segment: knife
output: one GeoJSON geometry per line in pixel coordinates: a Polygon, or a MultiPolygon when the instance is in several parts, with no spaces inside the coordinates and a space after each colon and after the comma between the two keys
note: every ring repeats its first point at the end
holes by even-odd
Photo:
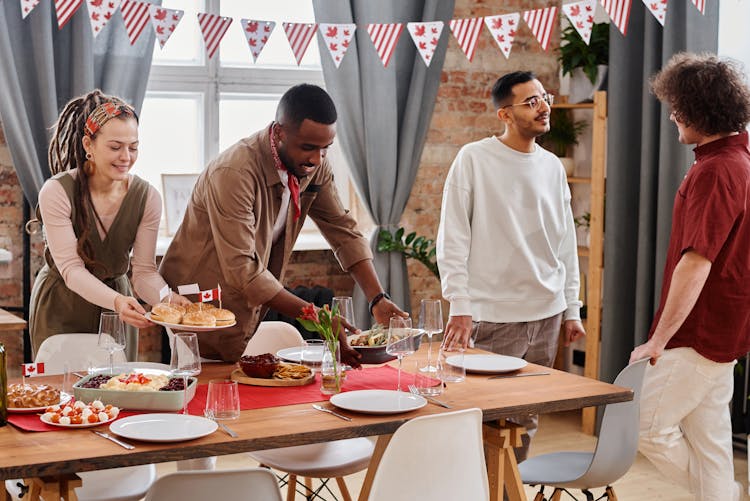
{"type": "Polygon", "coordinates": [[[511,378],[531,376],[539,376],[552,374],[549,372],[534,372],[532,373],[523,373],[511,375],[498,375],[489,377],[488,379],[500,379],[511,378]]]}
{"type": "Polygon", "coordinates": [[[107,433],[95,430],[91,430],[94,434],[98,435],[115,443],[126,449],[131,450],[136,448],[132,445],[122,441],[107,433]]]}

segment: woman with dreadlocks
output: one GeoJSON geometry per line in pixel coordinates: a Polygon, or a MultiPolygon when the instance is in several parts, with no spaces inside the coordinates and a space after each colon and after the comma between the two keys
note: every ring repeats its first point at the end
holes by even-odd
{"type": "MultiPolygon", "coordinates": [[[[103,309],[116,311],[128,327],[128,358],[132,360],[137,352],[137,328],[152,325],[144,316],[145,311],[133,294],[126,274],[132,259],[132,278],[135,291],[149,304],[159,303],[159,292],[166,284],[156,270],[155,248],[161,213],[161,200],[158,192],[145,181],[129,173],[138,156],[138,118],[133,108],[119,99],[95,90],[69,102],[62,111],[55,126],[48,153],[49,164],[52,176],[40,190],[37,217],[43,224],[46,243],[45,265],[38,274],[31,294],[30,333],[34,354],[46,338],[58,333],[97,332],[100,314],[103,309]]],[[[181,297],[177,297],[178,302],[189,302],[181,297]]]]}

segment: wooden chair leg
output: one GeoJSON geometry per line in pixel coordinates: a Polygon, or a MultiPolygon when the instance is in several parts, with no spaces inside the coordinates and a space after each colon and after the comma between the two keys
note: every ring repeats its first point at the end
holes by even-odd
{"type": "Polygon", "coordinates": [[[559,501],[561,500],[562,492],[563,492],[562,489],[556,488],[555,489],[550,499],[550,501],[559,501]]]}
{"type": "Polygon", "coordinates": [[[545,501],[545,499],[543,494],[541,491],[537,493],[534,498],[534,501],[545,501]]]}
{"type": "Polygon", "coordinates": [[[352,498],[348,490],[347,486],[343,477],[336,477],[335,479],[342,495],[343,501],[352,501],[352,498]]]}
{"type": "Polygon", "coordinates": [[[617,497],[614,490],[612,486],[608,486],[605,490],[606,496],[607,494],[607,499],[611,501],[617,501],[617,497]]]}
{"type": "Polygon", "coordinates": [[[313,482],[312,478],[308,477],[305,477],[303,482],[305,486],[306,491],[305,495],[308,497],[312,495],[313,491],[313,482]]]}
{"type": "Polygon", "coordinates": [[[296,496],[296,490],[297,476],[290,473],[286,481],[288,481],[287,486],[287,494],[286,501],[294,501],[296,496]]]}

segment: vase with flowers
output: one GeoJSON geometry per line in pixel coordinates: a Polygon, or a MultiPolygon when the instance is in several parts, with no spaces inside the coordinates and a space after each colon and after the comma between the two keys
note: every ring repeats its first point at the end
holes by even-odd
{"type": "Polygon", "coordinates": [[[342,380],[339,343],[339,332],[342,325],[337,321],[334,328],[334,320],[338,315],[338,307],[334,306],[332,311],[327,304],[318,310],[312,303],[302,308],[302,315],[297,319],[303,327],[309,331],[318,333],[324,339],[324,350],[321,365],[321,392],[325,394],[334,394],[341,391],[342,380]]]}

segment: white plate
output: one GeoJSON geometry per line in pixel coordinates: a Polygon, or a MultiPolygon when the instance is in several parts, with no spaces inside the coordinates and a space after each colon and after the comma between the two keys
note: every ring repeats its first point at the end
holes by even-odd
{"type": "Polygon", "coordinates": [[[118,420],[110,425],[110,431],[122,437],[137,440],[151,442],[174,442],[191,440],[206,436],[216,431],[218,427],[217,423],[204,417],[178,414],[163,414],[156,413],[131,416],[118,420]]]}
{"type": "Polygon", "coordinates": [[[421,396],[406,392],[401,392],[389,390],[358,390],[340,393],[330,397],[330,403],[342,409],[357,412],[372,414],[394,414],[412,411],[420,408],[426,405],[427,401],[421,396]]]}
{"type": "MultiPolygon", "coordinates": [[[[13,413],[32,413],[43,412],[48,406],[41,406],[43,407],[22,408],[18,408],[8,407],[8,412],[13,413]]],[[[61,397],[60,401],[56,404],[49,405],[62,405],[67,403],[72,397],[72,395],[61,391],[61,397]]]]}
{"type": "Polygon", "coordinates": [[[46,424],[59,427],[66,428],[87,428],[94,427],[109,423],[115,419],[116,419],[116,416],[106,421],[102,421],[94,423],[71,424],[67,424],[55,423],[44,419],[44,415],[40,416],[40,420],[46,424]]]}
{"type": "Polygon", "coordinates": [[[464,367],[467,372],[484,373],[502,373],[516,371],[526,366],[527,362],[520,358],[502,355],[484,355],[477,354],[473,355],[464,355],[462,364],[460,355],[448,356],[445,363],[455,367],[464,367]]]}
{"type": "MultiPolygon", "coordinates": [[[[292,347],[288,348],[282,349],[275,354],[280,358],[284,360],[298,363],[302,363],[302,347],[292,347]]],[[[323,356],[323,346],[313,346],[305,348],[304,359],[304,363],[315,364],[320,364],[323,356]]]]}
{"type": "Polygon", "coordinates": [[[223,329],[226,328],[231,327],[236,325],[236,321],[232,323],[227,325],[215,326],[197,326],[181,324],[175,324],[164,322],[158,321],[151,318],[151,312],[146,312],[145,317],[154,323],[166,327],[168,327],[174,330],[193,332],[205,332],[223,329]]]}
{"type": "MultiPolygon", "coordinates": [[[[135,372],[141,373],[147,375],[171,375],[170,365],[152,362],[124,362],[126,363],[114,364],[114,370],[115,374],[135,372]]],[[[109,374],[109,366],[103,366],[101,367],[93,367],[88,370],[88,374],[103,373],[109,374]]]]}

